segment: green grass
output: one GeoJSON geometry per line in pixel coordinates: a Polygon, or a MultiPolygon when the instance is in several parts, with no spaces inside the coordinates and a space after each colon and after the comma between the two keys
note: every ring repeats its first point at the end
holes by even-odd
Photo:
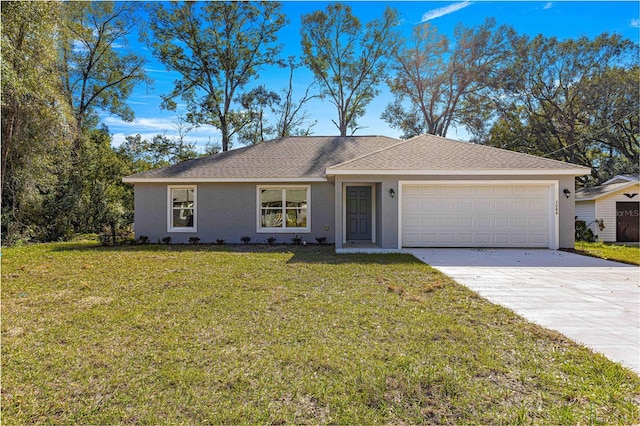
{"type": "Polygon", "coordinates": [[[633,246],[613,244],[600,242],[591,243],[587,242],[576,242],[574,251],[578,253],[595,257],[636,265],[640,265],[640,247],[637,245],[633,246]]]}
{"type": "Polygon", "coordinates": [[[391,424],[633,424],[639,422],[640,377],[556,333],[526,322],[506,309],[493,305],[429,267],[406,255],[334,255],[332,246],[282,247],[139,246],[108,248],[79,242],[26,246],[2,251],[2,419],[4,424],[178,424],[282,424],[286,423],[391,424]]]}

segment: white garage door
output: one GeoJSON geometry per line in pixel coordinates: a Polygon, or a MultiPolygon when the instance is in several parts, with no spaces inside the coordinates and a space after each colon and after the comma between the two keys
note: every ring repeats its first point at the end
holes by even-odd
{"type": "Polygon", "coordinates": [[[550,247],[553,213],[551,209],[551,187],[547,184],[412,184],[404,183],[402,187],[402,204],[401,235],[402,247],[550,247]]]}

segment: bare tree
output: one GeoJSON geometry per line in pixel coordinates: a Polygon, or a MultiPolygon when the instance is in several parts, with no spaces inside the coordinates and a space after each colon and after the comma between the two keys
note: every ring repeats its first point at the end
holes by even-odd
{"type": "Polygon", "coordinates": [[[366,107],[379,92],[378,85],[385,79],[388,62],[397,47],[399,38],[395,28],[398,21],[398,16],[395,10],[387,7],[382,17],[367,23],[364,28],[357,17],[352,14],[350,6],[340,3],[327,5],[326,11],[317,11],[303,16],[301,30],[304,61],[314,74],[317,81],[321,87],[323,95],[328,97],[338,110],[338,120],[333,122],[339,130],[341,136],[346,136],[350,129],[352,135],[359,129],[357,121],[366,111],[366,107]]]}
{"type": "Polygon", "coordinates": [[[501,74],[508,66],[517,38],[515,31],[507,26],[496,27],[495,19],[487,19],[480,27],[469,29],[459,25],[455,31],[453,48],[445,36],[438,34],[436,29],[428,24],[416,27],[410,42],[396,54],[392,68],[395,74],[387,83],[396,97],[394,102],[390,103],[381,117],[393,127],[402,130],[405,138],[424,132],[445,137],[452,124],[462,124],[472,128],[476,119],[491,109],[491,89],[500,79],[501,74]]]}

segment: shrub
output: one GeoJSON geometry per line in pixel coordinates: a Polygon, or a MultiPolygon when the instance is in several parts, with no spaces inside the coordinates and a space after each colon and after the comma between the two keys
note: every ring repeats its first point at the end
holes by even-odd
{"type": "Polygon", "coordinates": [[[241,242],[245,244],[248,244],[251,240],[251,238],[247,236],[244,236],[240,238],[241,242]]]}
{"type": "Polygon", "coordinates": [[[270,237],[266,239],[267,243],[270,245],[274,245],[276,241],[276,238],[272,237],[270,237]]]}
{"type": "Polygon", "coordinates": [[[317,237],[315,238],[318,243],[318,244],[322,245],[326,243],[327,238],[325,237],[317,237]]]}
{"type": "Polygon", "coordinates": [[[575,220],[575,241],[595,242],[597,239],[597,235],[588,227],[595,222],[601,232],[605,228],[603,219],[599,219],[591,222],[588,224],[582,220],[575,220]]]}
{"type": "Polygon", "coordinates": [[[219,245],[224,245],[225,241],[224,239],[216,239],[216,244],[219,245]]]}
{"type": "Polygon", "coordinates": [[[199,244],[200,240],[200,238],[191,236],[189,239],[189,243],[192,244],[196,245],[199,244]]]}
{"type": "Polygon", "coordinates": [[[140,235],[137,240],[138,243],[144,245],[144,244],[148,244],[150,240],[149,241],[149,237],[144,235],[140,235]]]}
{"type": "Polygon", "coordinates": [[[291,239],[294,245],[301,245],[302,241],[302,239],[297,235],[291,239]]]}
{"type": "Polygon", "coordinates": [[[103,233],[98,235],[98,239],[101,245],[106,246],[110,245],[112,241],[112,237],[111,235],[106,233],[103,233]]]}
{"type": "Polygon", "coordinates": [[[169,236],[162,238],[161,241],[162,244],[167,244],[167,245],[171,243],[172,238],[169,236]]]}

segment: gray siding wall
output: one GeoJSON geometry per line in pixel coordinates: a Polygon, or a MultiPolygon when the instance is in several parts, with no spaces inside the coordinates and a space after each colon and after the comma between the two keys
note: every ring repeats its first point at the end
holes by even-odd
{"type": "Polygon", "coordinates": [[[335,199],[336,206],[335,219],[336,228],[335,233],[336,248],[342,248],[343,223],[342,212],[343,186],[347,184],[368,183],[375,183],[380,190],[377,200],[377,220],[381,221],[377,230],[377,245],[385,249],[398,249],[398,206],[399,200],[398,181],[427,181],[476,180],[480,181],[495,180],[541,180],[558,181],[559,221],[559,248],[573,248],[575,234],[574,230],[575,200],[574,196],[575,190],[575,178],[571,176],[466,176],[433,176],[336,176],[335,185],[336,190],[335,199]],[[397,195],[392,199],[388,191],[393,188],[397,195]],[[562,192],[566,187],[571,193],[569,198],[562,192]]]}
{"type": "MultiPolygon", "coordinates": [[[[211,243],[223,238],[227,243],[240,243],[240,237],[249,236],[252,243],[263,242],[272,235],[280,243],[290,243],[294,233],[282,233],[266,234],[257,232],[257,184],[247,183],[197,183],[197,232],[167,232],[167,184],[154,183],[135,185],[135,237],[146,235],[153,243],[169,235],[174,243],[187,243],[191,236],[199,237],[201,243],[211,243]]],[[[420,181],[459,180],[543,180],[558,181],[559,219],[559,244],[561,248],[572,248],[574,244],[574,223],[575,209],[574,205],[575,181],[574,177],[540,176],[462,176],[455,178],[448,176],[356,176],[352,177],[336,177],[335,182],[311,183],[311,233],[298,233],[306,242],[315,243],[315,237],[326,237],[328,243],[336,243],[336,248],[342,248],[343,234],[343,216],[342,201],[344,184],[373,183],[376,196],[376,241],[379,248],[398,249],[398,206],[399,200],[398,181],[416,180],[420,181]],[[568,199],[562,191],[566,188],[572,192],[568,199]],[[392,199],[388,191],[393,188],[396,194],[392,199]]],[[[288,186],[280,183],[262,183],[259,185],[288,186]]]]}
{"type": "MultiPolygon", "coordinates": [[[[173,243],[187,243],[190,237],[199,237],[201,243],[212,243],[219,239],[223,239],[229,243],[240,243],[240,237],[249,236],[252,243],[263,242],[272,235],[280,243],[290,243],[294,233],[257,233],[257,184],[247,183],[194,183],[197,187],[197,232],[167,232],[167,190],[168,184],[154,183],[144,184],[140,183],[135,185],[135,231],[136,237],[143,235],[149,237],[151,242],[155,242],[167,236],[171,237],[173,243]]],[[[333,243],[333,230],[334,194],[333,183],[311,183],[311,204],[310,208],[311,226],[311,233],[296,233],[303,239],[311,243],[316,243],[315,237],[326,237],[328,243],[333,243]]],[[[274,183],[260,183],[260,185],[287,186],[290,184],[274,183]]],[[[188,182],[180,185],[190,185],[188,182]]]]}

